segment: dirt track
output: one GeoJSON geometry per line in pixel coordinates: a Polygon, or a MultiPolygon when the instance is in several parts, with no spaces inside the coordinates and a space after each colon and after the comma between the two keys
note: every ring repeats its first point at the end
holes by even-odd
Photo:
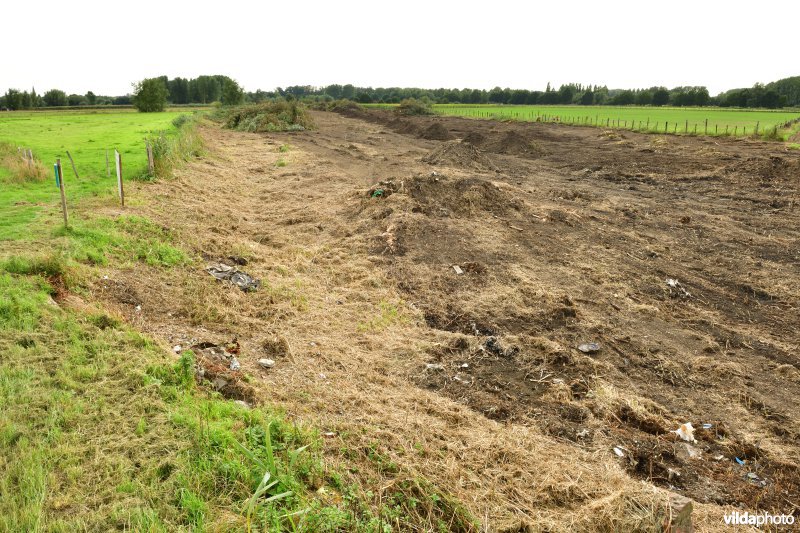
{"type": "Polygon", "coordinates": [[[157,199],[142,210],[177,231],[186,244],[211,261],[239,256],[250,260],[243,269],[266,282],[262,291],[246,294],[220,285],[198,265],[167,280],[159,271],[117,272],[113,284],[98,285],[95,291],[141,327],[174,344],[237,339],[243,346],[241,363],[259,379],[236,394],[283,405],[292,416],[336,433],[327,450],[329,459],[354,470],[353,477],[381,500],[404,480],[422,476],[461,499],[489,530],[526,523],[558,528],[611,529],[637,524],[632,509],[664,499],[650,484],[688,496],[703,504],[694,512],[702,529],[720,527],[722,506],[799,513],[800,497],[798,396],[800,369],[800,157],[776,144],[632,134],[555,125],[502,123],[442,117],[398,120],[381,111],[352,117],[316,112],[318,131],[262,135],[203,129],[210,152],[170,182],[141,186],[139,192],[157,199]],[[671,432],[687,420],[695,424],[697,442],[689,448],[671,432]],[[266,355],[277,360],[274,370],[261,370],[255,362],[266,355]],[[598,342],[599,352],[582,353],[578,344],[598,342]],[[292,147],[285,155],[276,149],[285,142],[292,147]]]}

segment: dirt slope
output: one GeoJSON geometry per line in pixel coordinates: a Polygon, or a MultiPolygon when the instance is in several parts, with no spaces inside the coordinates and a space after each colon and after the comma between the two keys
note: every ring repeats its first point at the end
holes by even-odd
{"type": "Polygon", "coordinates": [[[138,187],[155,201],[140,210],[178,231],[188,246],[210,261],[246,258],[245,270],[265,283],[259,292],[245,293],[218,283],[197,264],[171,280],[154,271],[116,272],[113,286],[98,284],[97,293],[138,325],[173,344],[239,339],[244,367],[258,377],[244,397],[283,404],[291,415],[331,432],[329,460],[344,463],[379,502],[403,481],[421,476],[459,498],[489,530],[530,526],[555,530],[616,530],[645,526],[671,490],[700,501],[694,515],[702,530],[718,529],[724,508],[798,513],[800,447],[798,443],[800,249],[798,243],[800,164],[797,156],[762,143],[651,136],[551,125],[522,125],[439,117],[396,120],[379,111],[351,118],[317,112],[318,131],[289,134],[256,135],[205,128],[208,156],[187,166],[174,181],[138,187]],[[697,442],[689,447],[670,432],[689,420],[695,425],[697,442]],[[418,138],[423,131],[438,131],[437,138],[470,138],[470,146],[418,138]],[[256,364],[261,356],[276,359],[276,367],[265,371],[256,364]],[[575,348],[582,343],[599,343],[599,352],[584,353],[575,348]]]}

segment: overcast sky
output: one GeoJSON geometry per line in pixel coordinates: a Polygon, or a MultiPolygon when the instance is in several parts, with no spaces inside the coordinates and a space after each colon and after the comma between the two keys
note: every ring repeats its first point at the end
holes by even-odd
{"type": "Polygon", "coordinates": [[[0,91],[35,88],[39,94],[53,87],[72,93],[114,95],[129,93],[133,81],[158,75],[193,77],[203,74],[229,74],[249,91],[291,85],[347,83],[363,86],[467,87],[488,89],[495,86],[543,90],[546,85],[576,82],[620,88],[690,85],[706,85],[712,93],[800,74],[800,63],[794,47],[800,21],[800,0],[746,3],[728,0],[610,1],[487,2],[402,0],[396,1],[213,2],[133,1],[129,2],[41,0],[15,14],[5,8],[0,31],[0,91]]]}

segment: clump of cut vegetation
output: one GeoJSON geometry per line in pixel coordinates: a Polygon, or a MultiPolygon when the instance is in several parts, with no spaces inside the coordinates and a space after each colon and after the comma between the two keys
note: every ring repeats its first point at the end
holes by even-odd
{"type": "Polygon", "coordinates": [[[433,115],[434,113],[431,102],[427,98],[419,99],[409,98],[401,101],[396,110],[398,114],[411,116],[414,115],[433,115]]]}
{"type": "Polygon", "coordinates": [[[148,180],[159,178],[167,178],[172,176],[174,170],[190,159],[203,153],[203,142],[196,130],[196,117],[184,114],[173,119],[172,124],[176,127],[176,131],[162,132],[151,135],[147,139],[153,148],[154,170],[152,174],[148,171],[139,175],[137,179],[148,180]]]}
{"type": "Polygon", "coordinates": [[[231,110],[220,110],[225,127],[241,131],[257,132],[302,131],[315,128],[315,126],[305,107],[296,101],[280,101],[267,102],[235,108],[231,110]]]}
{"type": "Polygon", "coordinates": [[[20,183],[34,181],[44,181],[48,175],[48,170],[42,162],[35,158],[31,159],[24,158],[20,151],[10,143],[0,143],[0,165],[6,169],[9,175],[6,179],[11,182],[20,183]]]}

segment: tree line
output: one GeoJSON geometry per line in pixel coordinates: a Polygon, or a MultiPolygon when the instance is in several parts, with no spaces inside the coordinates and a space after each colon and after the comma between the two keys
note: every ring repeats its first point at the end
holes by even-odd
{"type": "Polygon", "coordinates": [[[375,88],[349,85],[331,85],[323,87],[303,86],[291,86],[271,92],[246,93],[248,100],[256,101],[277,96],[292,97],[299,99],[324,100],[348,99],[362,103],[398,103],[406,98],[427,99],[434,103],[538,105],[570,105],[653,106],[702,107],[706,106],[776,108],[791,106],[800,106],[800,76],[777,81],[766,85],[758,84],[751,88],[731,90],[712,97],[705,86],[685,86],[670,88],[659,86],[642,89],[610,89],[606,86],[585,85],[574,83],[564,84],[555,89],[548,84],[544,91],[495,87],[491,90],[467,89],[375,88]]]}
{"type": "Polygon", "coordinates": [[[146,101],[146,107],[162,108],[168,104],[207,104],[218,102],[227,105],[249,102],[253,103],[278,98],[306,100],[330,100],[347,99],[363,103],[398,103],[407,98],[427,99],[434,103],[543,105],[684,106],[700,107],[709,106],[755,108],[775,108],[800,106],[800,76],[787,78],[766,84],[757,84],[750,88],[733,89],[712,97],[704,86],[686,86],[670,88],[659,86],[642,89],[610,89],[606,86],[572,83],[560,85],[557,89],[548,85],[544,91],[495,87],[491,90],[471,89],[374,88],[335,84],[319,87],[307,85],[296,85],[269,91],[244,92],[235,80],[223,75],[203,75],[195,78],[170,77],[162,76],[141,81],[134,85],[134,93],[121,96],[99,96],[90,91],[84,95],[68,94],[61,90],[52,89],[39,96],[34,88],[30,92],[10,89],[0,99],[0,108],[15,110],[43,107],[94,105],[128,105],[146,101]],[[139,94],[146,87],[145,97],[139,94]]]}
{"type": "Polygon", "coordinates": [[[57,89],[51,89],[40,96],[33,87],[30,91],[21,91],[17,89],[8,89],[5,95],[0,96],[0,108],[14,110],[33,109],[43,107],[50,107],[110,105],[131,105],[131,95],[118,96],[117,97],[96,95],[92,90],[83,95],[75,94],[68,94],[64,91],[57,89]]]}
{"type": "MultiPolygon", "coordinates": [[[[170,80],[166,75],[141,81],[135,84],[133,93],[120,96],[100,96],[89,90],[85,95],[69,94],[62,90],[52,89],[39,96],[33,87],[30,92],[16,89],[8,89],[4,96],[0,96],[0,109],[21,110],[50,107],[112,105],[128,105],[135,104],[137,94],[141,91],[144,82],[154,80],[164,88],[164,101],[168,104],[209,104],[215,102],[229,104],[242,103],[244,96],[241,87],[230,77],[222,75],[204,75],[190,79],[178,77],[170,80]]],[[[161,91],[155,91],[156,100],[161,100],[161,91]]],[[[147,90],[154,90],[153,85],[147,85],[147,90]]]]}

